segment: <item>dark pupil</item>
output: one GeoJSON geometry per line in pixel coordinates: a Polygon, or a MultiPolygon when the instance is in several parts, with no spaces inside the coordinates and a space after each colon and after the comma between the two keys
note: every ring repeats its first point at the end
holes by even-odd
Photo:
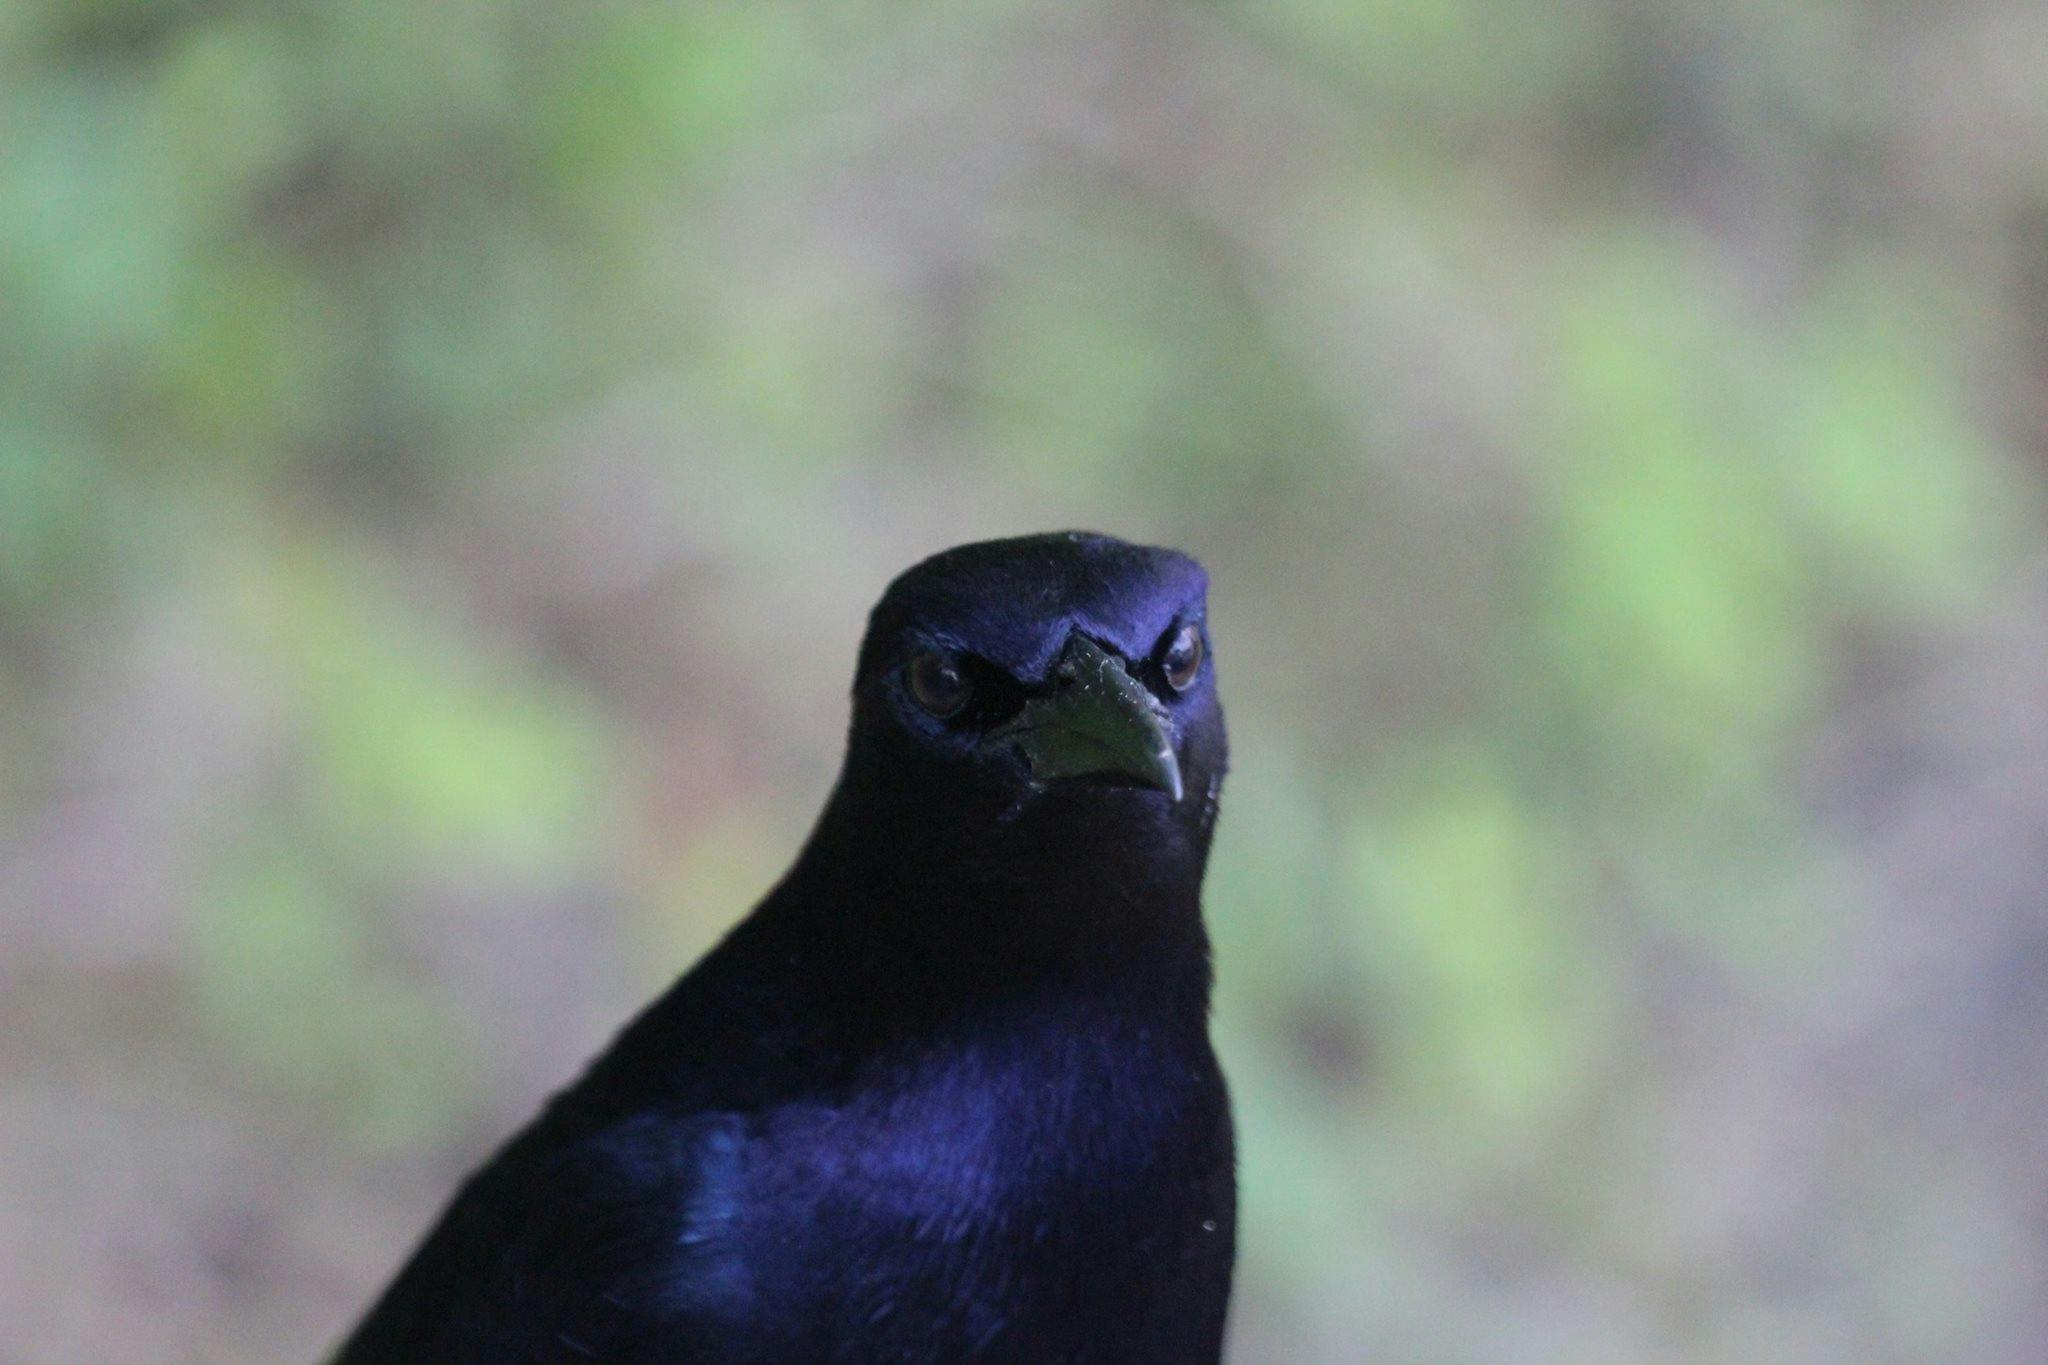
{"type": "Polygon", "coordinates": [[[1200,636],[1192,627],[1184,627],[1176,636],[1165,659],[1165,670],[1169,682],[1178,689],[1184,688],[1191,683],[1200,662],[1200,636]]]}
{"type": "Polygon", "coordinates": [[[941,716],[948,716],[960,710],[968,699],[969,688],[965,677],[953,662],[936,653],[928,653],[919,656],[913,663],[911,671],[912,690],[919,704],[932,713],[941,716]]]}

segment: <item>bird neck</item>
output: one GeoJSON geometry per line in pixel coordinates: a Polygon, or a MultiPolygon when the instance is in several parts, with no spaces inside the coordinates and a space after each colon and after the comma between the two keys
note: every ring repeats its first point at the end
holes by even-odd
{"type": "Polygon", "coordinates": [[[933,1015],[1024,1001],[1113,1002],[1119,1010],[1202,1027],[1207,1013],[1212,968],[1199,903],[1206,847],[1113,818],[1075,819],[1058,810],[974,829],[942,816],[890,812],[886,805],[850,793],[841,784],[776,900],[808,921],[802,931],[849,986],[933,1015]]]}

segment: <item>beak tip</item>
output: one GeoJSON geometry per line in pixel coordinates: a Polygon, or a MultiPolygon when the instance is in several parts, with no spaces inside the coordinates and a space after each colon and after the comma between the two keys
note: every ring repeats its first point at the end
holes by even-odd
{"type": "Polygon", "coordinates": [[[994,732],[989,738],[1018,745],[1028,762],[1035,784],[1059,777],[1098,774],[1121,776],[1128,783],[1159,790],[1175,805],[1185,796],[1185,783],[1173,741],[1173,726],[1157,699],[1129,673],[1123,661],[1083,635],[1070,640],[1057,671],[1059,682],[1051,693],[1029,700],[1015,721],[994,732]]]}

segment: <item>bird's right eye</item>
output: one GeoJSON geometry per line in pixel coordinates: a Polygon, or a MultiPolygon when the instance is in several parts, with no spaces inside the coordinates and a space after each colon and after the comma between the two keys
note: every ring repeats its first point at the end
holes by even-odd
{"type": "Polygon", "coordinates": [[[913,656],[906,669],[908,687],[917,704],[936,717],[946,718],[957,714],[965,707],[972,694],[971,684],[955,659],[942,651],[928,650],[913,656]]]}

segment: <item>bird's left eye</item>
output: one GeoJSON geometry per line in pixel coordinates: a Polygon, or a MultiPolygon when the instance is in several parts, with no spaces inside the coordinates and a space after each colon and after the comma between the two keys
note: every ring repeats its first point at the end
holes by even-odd
{"type": "Polygon", "coordinates": [[[1172,638],[1162,659],[1162,670],[1169,685],[1177,692],[1185,692],[1194,681],[1203,659],[1202,635],[1193,623],[1180,625],[1172,638]]]}
{"type": "Polygon", "coordinates": [[[972,685],[956,660],[942,651],[928,650],[913,656],[905,670],[911,695],[923,709],[940,718],[951,717],[963,709],[972,695],[972,685]]]}

